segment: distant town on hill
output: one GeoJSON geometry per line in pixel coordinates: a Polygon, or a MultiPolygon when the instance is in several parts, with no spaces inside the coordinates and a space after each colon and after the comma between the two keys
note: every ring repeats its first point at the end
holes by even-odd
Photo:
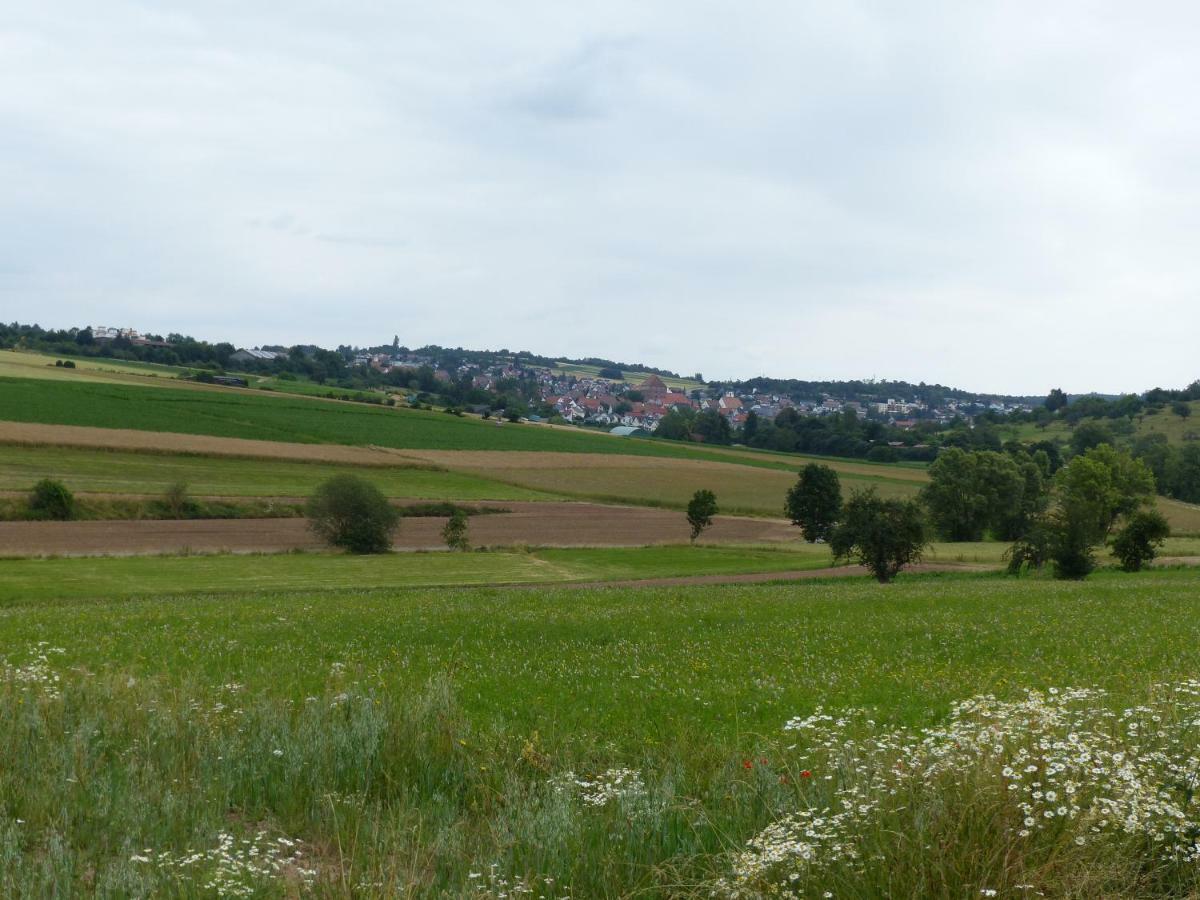
{"type": "MultiPolygon", "coordinates": [[[[434,346],[407,348],[397,334],[390,342],[365,347],[263,344],[247,348],[172,333],[165,336],[97,325],[53,330],[16,324],[0,325],[0,347],[69,355],[97,356],[182,367],[180,378],[390,405],[440,407],[449,413],[604,429],[620,435],[650,435],[671,440],[744,445],[770,450],[862,458],[882,462],[931,460],[943,446],[998,450],[1004,443],[995,425],[1029,425],[1035,438],[1054,421],[1073,426],[1084,419],[1099,420],[1114,436],[1134,434],[1134,419],[1171,405],[1182,419],[1190,414],[1189,401],[1200,399],[1200,381],[1182,390],[1155,389],[1144,394],[1068,396],[1057,388],[1040,397],[987,394],[935,384],[867,380],[821,381],[759,377],[740,381],[706,381],[699,372],[689,376],[645,365],[598,358],[566,359],[519,350],[472,350],[434,346]]],[[[1054,439],[1039,441],[1054,451],[1054,439]]]]}

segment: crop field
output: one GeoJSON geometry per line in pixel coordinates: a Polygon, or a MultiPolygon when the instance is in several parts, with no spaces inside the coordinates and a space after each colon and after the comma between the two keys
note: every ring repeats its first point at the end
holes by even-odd
{"type": "MultiPolygon", "coordinates": [[[[809,460],[802,457],[641,439],[622,438],[570,428],[504,424],[437,412],[382,407],[277,396],[263,396],[247,391],[162,389],[152,393],[132,392],[123,385],[79,384],[0,378],[0,422],[116,428],[295,443],[320,443],[422,450],[468,450],[594,453],[721,461],[791,472],[809,460]]],[[[856,474],[915,481],[924,477],[921,468],[846,461],[829,463],[856,474]]]]}
{"type": "Polygon", "coordinates": [[[545,493],[490,480],[470,473],[441,470],[431,465],[395,459],[390,466],[373,466],[365,471],[354,465],[280,460],[223,458],[215,456],[0,444],[0,491],[24,491],[42,477],[61,479],[72,491],[136,495],[160,495],[173,483],[183,482],[194,496],[283,497],[309,496],[318,484],[332,477],[352,473],[363,474],[389,497],[424,499],[477,500],[529,500],[547,498],[545,493]]]}
{"type": "MultiPolygon", "coordinates": [[[[645,457],[586,456],[558,453],[497,453],[462,451],[414,452],[407,455],[460,471],[530,489],[579,498],[639,505],[646,504],[683,508],[696,490],[703,488],[714,490],[723,511],[738,514],[782,516],[785,493],[796,482],[796,469],[774,469],[723,462],[645,457]]],[[[922,482],[885,477],[873,477],[844,472],[837,464],[831,464],[839,473],[845,493],[864,487],[876,487],[883,496],[913,496],[922,482]]]]}
{"type": "Polygon", "coordinates": [[[306,443],[328,443],[422,449],[478,449],[618,453],[689,457],[697,453],[689,447],[645,440],[627,440],[569,429],[511,425],[429,411],[406,410],[232,391],[193,391],[168,388],[148,393],[122,385],[65,383],[0,377],[0,420],[100,427],[133,427],[144,430],[306,443]]]}
{"type": "Polygon", "coordinates": [[[884,587],[860,579],[777,586],[646,589],[279,589],[268,576],[236,593],[208,593],[208,571],[138,572],[147,593],[135,599],[77,593],[70,578],[47,569],[0,605],[0,748],[0,890],[6,895],[441,897],[665,897],[760,896],[777,883],[799,896],[1049,896],[1162,897],[1195,895],[1195,863],[1176,855],[1191,845],[1195,812],[1170,789],[1170,766],[1195,751],[1179,726],[1197,716],[1193,676],[1200,665],[1200,596],[1194,571],[1099,575],[1082,584],[988,576],[918,576],[884,587]],[[164,584],[203,593],[157,595],[164,584]]]}

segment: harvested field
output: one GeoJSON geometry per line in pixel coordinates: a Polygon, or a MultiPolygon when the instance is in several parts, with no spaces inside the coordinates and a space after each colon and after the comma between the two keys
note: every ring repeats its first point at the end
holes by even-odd
{"type": "Polygon", "coordinates": [[[340,463],[368,466],[413,466],[421,464],[418,460],[408,459],[397,451],[383,448],[328,444],[309,444],[139,430],[0,421],[0,443],[5,443],[181,453],[248,458],[340,463]]]}
{"type": "MultiPolygon", "coordinates": [[[[304,519],[276,519],[123,521],[117,522],[0,522],[0,556],[133,554],[193,552],[276,552],[297,549],[322,549],[324,545],[312,536],[304,519]]],[[[677,512],[641,507],[614,507],[582,503],[502,503],[510,512],[471,518],[470,539],[475,546],[634,546],[687,543],[689,535],[685,519],[677,512]]],[[[799,541],[799,533],[783,520],[719,516],[704,537],[705,543],[778,543],[799,541]]],[[[394,547],[408,550],[444,548],[440,532],[447,519],[424,517],[406,519],[398,530],[394,547]]]]}
{"type": "MultiPolygon", "coordinates": [[[[407,457],[521,487],[559,494],[615,503],[650,504],[682,508],[698,488],[713,489],[723,510],[743,514],[780,516],[786,492],[796,481],[796,472],[724,462],[594,454],[468,451],[412,451],[404,451],[407,457]]],[[[911,496],[920,488],[920,482],[893,480],[839,472],[845,492],[875,486],[883,496],[911,496]]]]}

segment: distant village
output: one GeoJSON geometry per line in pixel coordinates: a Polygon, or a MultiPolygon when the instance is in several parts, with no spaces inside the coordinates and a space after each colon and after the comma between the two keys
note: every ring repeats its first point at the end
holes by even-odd
{"type": "MultiPolygon", "coordinates": [[[[440,367],[446,357],[398,347],[384,351],[360,351],[339,347],[348,368],[368,369],[385,376],[397,370],[430,370],[437,381],[447,384],[469,380],[473,389],[488,393],[498,392],[501,381],[517,381],[532,388],[530,421],[551,421],[603,428],[622,435],[653,434],[671,410],[712,411],[725,418],[733,430],[743,429],[752,413],[761,421],[774,421],[784,410],[793,409],[797,415],[822,417],[854,413],[857,418],[881,422],[902,430],[915,429],[921,422],[943,425],[959,420],[970,420],[987,411],[1002,415],[1031,409],[1031,404],[969,396],[951,399],[935,406],[914,398],[848,399],[827,395],[808,400],[753,389],[730,390],[681,379],[631,372],[618,379],[585,374],[570,374],[551,366],[497,360],[498,355],[474,354],[491,358],[491,362],[465,362],[452,368],[440,367]]],[[[289,354],[290,348],[265,346],[260,348],[240,348],[229,354],[229,366],[259,368],[289,354]]],[[[170,347],[159,336],[145,336],[130,328],[90,327],[96,342],[122,340],[134,345],[170,347]]],[[[490,409],[485,403],[472,410],[483,414],[490,409]]]]}
{"type": "MultiPolygon", "coordinates": [[[[792,409],[801,416],[830,416],[852,411],[860,418],[878,420],[902,429],[912,429],[923,420],[945,425],[957,419],[968,419],[988,409],[1000,414],[1032,409],[1028,404],[951,399],[937,408],[916,400],[889,398],[875,402],[838,399],[829,395],[818,401],[800,401],[778,394],[725,390],[714,393],[707,385],[684,390],[681,380],[672,379],[674,387],[658,375],[631,373],[623,380],[556,372],[553,368],[507,364],[491,366],[464,364],[453,370],[435,369],[434,376],[444,382],[470,375],[474,388],[492,392],[502,379],[531,379],[537,384],[537,401],[552,410],[552,416],[573,424],[606,427],[618,434],[654,433],[662,419],[673,409],[711,410],[726,418],[733,429],[742,429],[752,412],[763,421],[773,421],[784,409],[792,409]]],[[[414,368],[434,365],[433,358],[421,355],[376,353],[356,355],[353,363],[386,373],[393,368],[414,368]]],[[[534,422],[549,416],[530,415],[534,422]]]]}

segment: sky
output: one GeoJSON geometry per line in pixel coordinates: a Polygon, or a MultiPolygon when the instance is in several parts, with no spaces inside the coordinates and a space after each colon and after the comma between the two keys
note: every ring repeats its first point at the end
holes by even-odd
{"type": "Polygon", "coordinates": [[[402,2],[51,0],[0,5],[0,319],[60,327],[93,324],[182,333],[239,344],[439,344],[646,363],[713,378],[904,379],[1008,393],[1127,391],[1183,386],[1200,376],[1200,4],[1181,2],[737,2],[402,2]]]}

